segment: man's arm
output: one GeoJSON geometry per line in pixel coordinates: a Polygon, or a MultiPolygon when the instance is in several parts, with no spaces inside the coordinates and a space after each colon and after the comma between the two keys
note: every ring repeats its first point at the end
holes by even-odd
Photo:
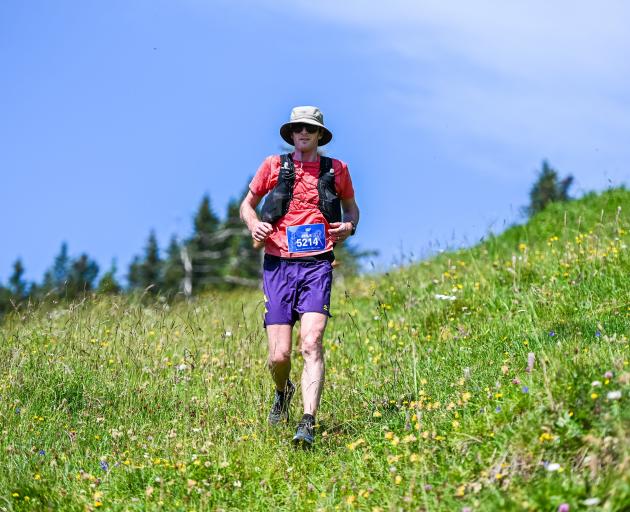
{"type": "Polygon", "coordinates": [[[329,233],[335,242],[342,242],[350,236],[353,228],[353,223],[355,227],[358,225],[360,213],[359,208],[353,196],[352,198],[342,199],[341,203],[343,211],[343,222],[331,223],[330,226],[329,233]]]}
{"type": "Polygon", "coordinates": [[[258,218],[255,209],[263,197],[253,194],[250,190],[240,205],[240,217],[246,225],[251,234],[253,239],[257,242],[264,242],[267,237],[272,233],[273,229],[270,223],[261,222],[258,218]]]}

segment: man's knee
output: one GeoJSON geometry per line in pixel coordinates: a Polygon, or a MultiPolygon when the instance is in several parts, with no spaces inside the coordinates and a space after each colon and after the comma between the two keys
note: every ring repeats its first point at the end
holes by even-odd
{"type": "Polygon", "coordinates": [[[269,360],[268,358],[269,366],[272,367],[277,365],[281,365],[289,363],[291,358],[291,353],[287,350],[273,350],[269,355],[269,360]]]}
{"type": "Polygon", "coordinates": [[[322,342],[323,332],[315,331],[316,330],[307,332],[302,338],[300,350],[304,359],[313,360],[321,360],[323,357],[323,351],[322,342]]]}

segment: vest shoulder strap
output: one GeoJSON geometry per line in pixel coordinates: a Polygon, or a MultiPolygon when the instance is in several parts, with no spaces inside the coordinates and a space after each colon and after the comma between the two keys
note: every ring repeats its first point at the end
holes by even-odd
{"type": "Polygon", "coordinates": [[[285,154],[280,155],[281,164],[281,168],[287,168],[291,169],[295,167],[293,162],[292,155],[289,153],[285,154]]]}
{"type": "Polygon", "coordinates": [[[320,156],[320,172],[319,174],[320,178],[331,171],[333,175],[334,173],[333,161],[331,158],[323,156],[320,156]]]}

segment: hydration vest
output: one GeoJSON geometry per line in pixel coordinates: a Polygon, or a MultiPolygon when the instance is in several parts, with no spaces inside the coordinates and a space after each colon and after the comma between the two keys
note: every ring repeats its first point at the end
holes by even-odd
{"type": "MultiPolygon", "coordinates": [[[[261,210],[261,221],[273,224],[288,212],[289,206],[292,199],[295,181],[295,168],[291,154],[283,154],[281,158],[281,165],[276,186],[269,192],[261,210]]],[[[341,222],[341,202],[336,192],[333,162],[331,158],[320,156],[320,168],[317,188],[319,196],[318,207],[328,223],[341,222]]]]}

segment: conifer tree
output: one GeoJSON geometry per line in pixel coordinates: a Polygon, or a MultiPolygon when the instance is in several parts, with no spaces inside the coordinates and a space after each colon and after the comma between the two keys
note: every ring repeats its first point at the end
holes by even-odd
{"type": "Polygon", "coordinates": [[[25,269],[22,263],[21,259],[17,259],[13,266],[13,272],[9,279],[9,289],[13,299],[16,302],[21,301],[27,297],[28,293],[28,286],[23,277],[25,269]]]}
{"type": "Polygon", "coordinates": [[[58,296],[62,296],[64,293],[65,287],[70,275],[71,265],[71,261],[68,252],[68,247],[66,242],[63,242],[59,253],[55,258],[52,267],[45,273],[40,293],[52,293],[58,296]]]}
{"type": "Polygon", "coordinates": [[[344,277],[357,276],[361,269],[361,261],[368,258],[377,256],[379,251],[373,250],[361,250],[354,244],[348,240],[345,240],[342,244],[338,244],[334,249],[335,259],[337,263],[335,274],[344,277]]]}
{"type": "Polygon", "coordinates": [[[94,283],[98,274],[99,268],[97,263],[89,258],[85,253],[72,261],[70,269],[69,277],[66,288],[67,298],[73,299],[84,293],[91,292],[94,288],[94,283]]]}
{"type": "Polygon", "coordinates": [[[0,321],[6,313],[10,310],[11,306],[11,298],[12,294],[10,289],[5,287],[0,284],[0,321]]]}
{"type": "Polygon", "coordinates": [[[150,293],[157,293],[161,286],[161,270],[162,262],[159,256],[159,249],[154,230],[152,230],[146,243],[144,258],[135,257],[130,267],[128,276],[129,282],[131,288],[140,288],[144,289],[149,288],[150,293]]]}
{"type": "Polygon", "coordinates": [[[145,259],[143,263],[143,276],[147,286],[154,284],[158,289],[161,283],[161,266],[162,262],[159,256],[159,249],[156,237],[155,232],[151,231],[147,244],[145,252],[145,259]]]}
{"type": "Polygon", "coordinates": [[[206,286],[220,284],[223,262],[223,257],[219,234],[220,221],[211,208],[209,195],[205,194],[203,198],[194,219],[194,232],[187,245],[192,262],[193,270],[192,281],[193,291],[198,291],[206,286]]]}
{"type": "Polygon", "coordinates": [[[223,229],[227,234],[225,244],[225,255],[224,280],[229,284],[236,285],[257,286],[259,282],[261,263],[261,252],[254,249],[250,233],[243,225],[239,210],[240,204],[248,189],[242,194],[241,201],[231,200],[228,205],[226,219],[223,225],[223,229]]]}
{"type": "Polygon", "coordinates": [[[171,238],[163,265],[163,271],[162,280],[164,293],[172,297],[181,291],[185,273],[184,266],[181,257],[181,248],[177,241],[177,238],[173,235],[171,238]]]}
{"type": "Polygon", "coordinates": [[[526,208],[527,213],[531,216],[543,210],[549,203],[559,201],[566,201],[570,200],[568,192],[574,178],[570,175],[560,180],[556,170],[549,166],[547,161],[543,160],[541,170],[536,181],[530,191],[530,205],[526,208]]]}
{"type": "Polygon", "coordinates": [[[141,271],[142,261],[140,257],[136,255],[130,264],[128,271],[127,277],[128,285],[129,289],[133,289],[142,288],[143,280],[141,271]]]}
{"type": "Polygon", "coordinates": [[[104,274],[99,281],[97,288],[97,292],[101,294],[117,294],[121,292],[122,288],[116,278],[117,268],[116,262],[117,261],[113,260],[109,270],[104,274]]]}

